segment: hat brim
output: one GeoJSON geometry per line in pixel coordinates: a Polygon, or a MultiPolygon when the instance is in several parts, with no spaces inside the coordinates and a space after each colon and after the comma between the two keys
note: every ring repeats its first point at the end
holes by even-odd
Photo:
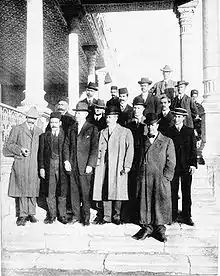
{"type": "Polygon", "coordinates": [[[108,112],[104,115],[108,116],[106,115],[119,115],[121,113],[119,112],[108,112]]]}
{"type": "Polygon", "coordinates": [[[86,88],[96,91],[98,91],[98,88],[97,87],[87,86],[86,87],[86,88]]]}
{"type": "Polygon", "coordinates": [[[71,109],[74,111],[78,111],[89,112],[91,110],[87,109],[71,109]]]}
{"type": "Polygon", "coordinates": [[[168,70],[160,69],[161,71],[166,72],[172,72],[172,70],[168,70]]]}
{"type": "Polygon", "coordinates": [[[146,118],[143,122],[147,125],[153,124],[156,123],[157,123],[162,119],[158,118],[160,119],[149,121],[146,120],[146,118]]]}
{"type": "Polygon", "coordinates": [[[101,106],[99,105],[93,104],[94,108],[103,109],[105,109],[105,106],[101,106]]]}
{"type": "Polygon", "coordinates": [[[188,82],[184,82],[176,85],[174,86],[177,87],[183,84],[186,86],[190,83],[188,82]]]}
{"type": "Polygon", "coordinates": [[[172,111],[171,110],[172,114],[177,115],[188,116],[188,113],[185,113],[172,111]]]}
{"type": "Polygon", "coordinates": [[[143,84],[146,83],[150,85],[151,83],[152,85],[152,81],[145,82],[139,81],[138,82],[139,84],[143,84]]]}

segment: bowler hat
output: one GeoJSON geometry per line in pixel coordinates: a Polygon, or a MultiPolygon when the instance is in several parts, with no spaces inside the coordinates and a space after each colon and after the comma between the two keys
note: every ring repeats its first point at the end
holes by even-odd
{"type": "Polygon", "coordinates": [[[140,81],[137,82],[140,84],[148,83],[149,85],[153,83],[152,82],[149,78],[145,77],[142,77],[140,81]]]}
{"type": "Polygon", "coordinates": [[[120,88],[119,91],[119,95],[124,94],[128,94],[128,92],[127,88],[120,88]]]}
{"type": "Polygon", "coordinates": [[[187,110],[183,108],[176,108],[171,112],[176,115],[180,115],[187,116],[188,114],[187,110]]]}
{"type": "Polygon", "coordinates": [[[148,114],[144,114],[145,118],[144,123],[148,124],[147,125],[156,123],[160,121],[160,120],[157,115],[158,114],[152,113],[146,113],[148,114]]]}
{"type": "Polygon", "coordinates": [[[179,81],[176,82],[178,83],[174,86],[177,87],[183,84],[187,86],[187,85],[190,83],[183,80],[179,81]]]}
{"type": "Polygon", "coordinates": [[[194,89],[190,91],[192,92],[190,94],[191,96],[195,94],[198,95],[198,90],[194,89]]]}
{"type": "Polygon", "coordinates": [[[121,112],[120,111],[119,107],[114,105],[111,105],[107,107],[105,111],[105,115],[117,115],[121,112]]]}
{"type": "Polygon", "coordinates": [[[172,72],[172,70],[169,65],[165,65],[164,68],[160,69],[161,71],[166,72],[172,72]]]}
{"type": "Polygon", "coordinates": [[[82,111],[89,112],[88,105],[87,103],[83,102],[78,102],[75,109],[71,109],[74,111],[82,111]]]}
{"type": "Polygon", "coordinates": [[[64,101],[68,103],[69,105],[69,98],[66,96],[60,96],[62,97],[58,100],[58,104],[60,101],[64,101]]]}
{"type": "Polygon", "coordinates": [[[60,121],[61,117],[61,113],[56,111],[54,113],[53,111],[50,115],[50,119],[54,118],[58,118],[60,121]]]}
{"type": "Polygon", "coordinates": [[[133,106],[136,105],[143,105],[144,106],[145,105],[145,101],[144,100],[142,97],[137,97],[135,98],[134,98],[133,102],[133,106]]]}
{"type": "Polygon", "coordinates": [[[37,119],[39,116],[37,109],[35,106],[32,106],[28,111],[27,110],[26,117],[31,118],[37,119]]]}
{"type": "Polygon", "coordinates": [[[111,90],[117,90],[119,88],[116,86],[111,86],[111,90]]]}
{"type": "Polygon", "coordinates": [[[92,90],[97,91],[98,89],[95,83],[91,82],[89,82],[86,87],[87,88],[92,90]]]}
{"type": "Polygon", "coordinates": [[[105,109],[105,105],[104,100],[98,99],[96,103],[92,104],[94,105],[94,109],[95,108],[105,109]]]}

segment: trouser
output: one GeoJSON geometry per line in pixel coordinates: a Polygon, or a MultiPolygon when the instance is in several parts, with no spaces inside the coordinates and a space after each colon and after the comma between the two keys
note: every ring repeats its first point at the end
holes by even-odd
{"type": "Polygon", "coordinates": [[[182,171],[178,172],[175,172],[174,177],[171,183],[172,204],[172,217],[174,221],[177,217],[178,213],[178,200],[179,182],[179,178],[181,183],[182,201],[182,216],[187,219],[191,217],[191,207],[192,203],[191,198],[191,191],[192,175],[187,171],[182,171]]]}
{"type": "Polygon", "coordinates": [[[90,210],[91,200],[90,196],[91,196],[90,190],[91,186],[91,178],[92,174],[82,174],[84,175],[72,176],[70,187],[71,191],[71,202],[73,214],[73,218],[77,219],[77,220],[81,221],[81,214],[84,221],[85,222],[89,222],[90,218],[90,210]],[[82,204],[82,208],[80,208],[81,206],[81,202],[82,204]]]}
{"type": "Polygon", "coordinates": [[[142,228],[146,229],[149,235],[150,233],[150,236],[153,232],[156,233],[165,234],[166,230],[166,227],[163,225],[155,225],[150,224],[146,225],[143,225],[142,228]]]}
{"type": "Polygon", "coordinates": [[[50,162],[50,169],[49,184],[48,195],[46,199],[50,216],[53,218],[57,217],[57,208],[58,207],[59,216],[61,217],[65,217],[66,215],[66,196],[60,196],[56,197],[57,184],[58,184],[60,180],[59,177],[59,159],[51,159],[50,162]],[[57,206],[57,202],[58,202],[58,206],[57,206]]]}
{"type": "Polygon", "coordinates": [[[104,220],[110,222],[112,221],[112,217],[115,220],[120,220],[121,210],[122,201],[118,200],[114,201],[103,201],[104,215],[104,220]]]}
{"type": "Polygon", "coordinates": [[[16,198],[16,208],[17,208],[16,212],[19,218],[20,217],[27,217],[29,215],[35,215],[36,213],[36,197],[18,197],[20,198],[16,198]]]}

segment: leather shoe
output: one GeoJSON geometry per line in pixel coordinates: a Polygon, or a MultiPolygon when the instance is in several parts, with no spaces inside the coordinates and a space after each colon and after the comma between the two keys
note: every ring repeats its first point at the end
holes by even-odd
{"type": "Polygon", "coordinates": [[[122,224],[122,221],[119,219],[114,219],[113,222],[114,224],[118,225],[122,224]]]}
{"type": "Polygon", "coordinates": [[[194,223],[191,218],[186,218],[188,219],[183,219],[183,223],[190,226],[194,226],[194,223]]]}
{"type": "Polygon", "coordinates": [[[102,224],[102,219],[98,217],[97,217],[93,220],[92,224],[98,225],[96,224],[102,224]]]}
{"type": "Polygon", "coordinates": [[[36,223],[39,221],[33,216],[35,215],[30,215],[29,214],[28,219],[31,223],[36,223]]]}
{"type": "Polygon", "coordinates": [[[76,218],[73,218],[67,223],[72,224],[76,224],[74,223],[78,222],[80,221],[76,218]]]}
{"type": "Polygon", "coordinates": [[[148,237],[150,237],[150,235],[148,231],[144,228],[141,228],[136,234],[131,237],[134,239],[139,240],[143,240],[148,237]]]}
{"type": "Polygon", "coordinates": [[[152,235],[152,237],[161,242],[166,242],[167,241],[167,237],[166,237],[165,233],[158,232],[154,232],[152,235]]]}
{"type": "Polygon", "coordinates": [[[90,224],[90,222],[89,221],[85,221],[83,224],[83,226],[89,226],[90,224]]]}
{"type": "Polygon", "coordinates": [[[102,220],[100,224],[107,224],[112,223],[110,221],[102,220]]]}
{"type": "Polygon", "coordinates": [[[27,222],[27,218],[25,217],[21,217],[18,219],[17,220],[16,224],[17,222],[17,226],[25,226],[26,222],[27,222]]]}
{"type": "Polygon", "coordinates": [[[61,217],[57,220],[63,224],[67,224],[68,222],[67,218],[64,216],[62,217],[61,217]]]}

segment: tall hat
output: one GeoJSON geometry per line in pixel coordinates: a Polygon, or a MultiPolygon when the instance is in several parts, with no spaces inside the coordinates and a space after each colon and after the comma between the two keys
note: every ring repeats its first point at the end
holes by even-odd
{"type": "Polygon", "coordinates": [[[84,102],[78,102],[75,109],[71,109],[74,111],[82,111],[89,112],[88,104],[84,102]]]}
{"type": "Polygon", "coordinates": [[[114,105],[112,105],[108,106],[105,110],[105,115],[116,115],[120,114],[120,108],[119,107],[114,105]]]}
{"type": "Polygon", "coordinates": [[[142,77],[140,81],[137,82],[140,84],[148,83],[149,85],[153,83],[152,82],[149,78],[145,77],[142,77]]]}
{"type": "Polygon", "coordinates": [[[104,100],[98,99],[96,103],[93,104],[94,108],[105,109],[105,104],[104,100]]]}
{"type": "Polygon", "coordinates": [[[176,108],[171,112],[175,115],[180,115],[187,116],[188,114],[187,110],[183,108],[176,108]]]}
{"type": "Polygon", "coordinates": [[[98,89],[95,83],[91,82],[90,81],[86,87],[87,88],[92,90],[97,91],[98,89]]]}
{"type": "Polygon", "coordinates": [[[39,116],[37,109],[35,106],[32,106],[28,111],[27,110],[26,117],[31,118],[37,119],[39,116]]]}
{"type": "Polygon", "coordinates": [[[50,115],[50,119],[54,118],[58,118],[60,121],[61,117],[61,113],[56,111],[54,113],[53,111],[50,115]]]}
{"type": "Polygon", "coordinates": [[[183,84],[186,86],[190,83],[183,80],[179,81],[176,82],[178,83],[174,86],[177,87],[183,84]]]}
{"type": "Polygon", "coordinates": [[[133,101],[133,106],[136,105],[140,105],[144,106],[145,104],[145,102],[143,98],[141,97],[135,97],[133,101]]]}
{"type": "Polygon", "coordinates": [[[66,96],[61,96],[61,97],[58,101],[57,103],[61,102],[59,101],[64,101],[68,103],[69,105],[69,98],[66,96]]]}
{"type": "Polygon", "coordinates": [[[146,113],[148,114],[144,114],[145,118],[144,123],[148,125],[151,124],[159,122],[160,120],[157,115],[158,114],[152,113],[146,113]]]}
{"type": "Polygon", "coordinates": [[[118,90],[118,87],[116,86],[111,86],[111,90],[118,90]]]}
{"type": "Polygon", "coordinates": [[[127,88],[120,88],[119,91],[119,95],[124,94],[128,94],[128,92],[127,88]]]}
{"type": "Polygon", "coordinates": [[[160,69],[161,71],[166,72],[172,72],[172,70],[170,66],[169,65],[165,65],[164,68],[160,69]]]}
{"type": "Polygon", "coordinates": [[[195,89],[191,90],[190,96],[191,94],[191,96],[195,94],[198,95],[199,94],[198,90],[195,89]]]}

